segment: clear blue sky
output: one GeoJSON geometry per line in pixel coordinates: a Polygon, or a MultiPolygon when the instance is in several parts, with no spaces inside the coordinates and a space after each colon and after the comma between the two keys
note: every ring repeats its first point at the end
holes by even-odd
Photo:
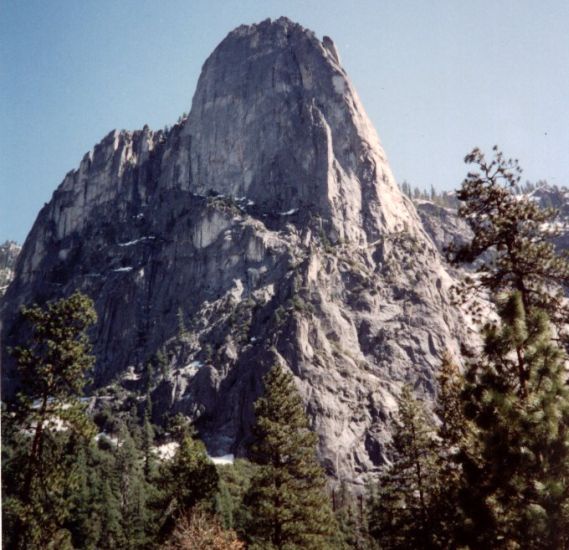
{"type": "Polygon", "coordinates": [[[552,184],[569,185],[569,1],[565,0],[415,0],[238,0],[4,0],[0,6],[0,242],[7,238],[23,241],[39,210],[69,170],[76,167],[84,154],[113,128],[138,129],[146,123],[156,129],[174,123],[181,113],[189,110],[200,68],[212,49],[236,26],[285,15],[335,40],[342,59],[383,142],[396,177],[425,188],[453,189],[459,185],[465,172],[462,157],[475,145],[488,149],[497,142],[508,155],[520,158],[527,180],[547,179],[552,184]]]}

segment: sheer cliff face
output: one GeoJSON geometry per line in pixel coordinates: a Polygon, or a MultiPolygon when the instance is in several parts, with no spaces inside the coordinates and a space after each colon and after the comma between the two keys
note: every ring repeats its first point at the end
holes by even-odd
{"type": "MultiPolygon", "coordinates": [[[[93,335],[97,357],[95,386],[119,399],[127,391],[135,391],[146,362],[160,351],[167,357],[166,366],[156,369],[152,382],[156,419],[170,412],[183,412],[193,418],[212,453],[244,452],[249,441],[253,403],[262,390],[261,376],[275,361],[288,366],[296,376],[314,427],[320,435],[320,455],[330,473],[353,480],[382,464],[389,428],[387,423],[400,383],[407,381],[428,393],[433,391],[433,377],[443,350],[456,348],[459,329],[446,295],[450,280],[410,201],[399,193],[377,137],[328,37],[321,42],[312,33],[285,19],[236,28],[205,62],[189,116],[168,132],[112,132],[83,159],[78,170],[69,173],[40,214],[23,248],[15,279],[3,301],[4,341],[15,342],[21,332],[15,316],[19,304],[50,299],[80,289],[95,298],[99,321],[93,335]]],[[[16,383],[8,362],[3,387],[8,395],[16,383]]]]}
{"type": "Polygon", "coordinates": [[[193,101],[191,113],[181,132],[180,149],[171,151],[169,159],[174,171],[165,171],[163,185],[177,185],[197,193],[204,193],[212,189],[236,197],[245,196],[267,212],[283,212],[298,208],[306,215],[321,216],[329,225],[331,240],[346,239],[356,243],[376,239],[387,230],[401,230],[414,217],[402,202],[376,133],[365,113],[357,95],[341,65],[334,44],[327,37],[322,43],[310,32],[286,20],[275,23],[265,22],[259,25],[239,27],[227,37],[205,63],[193,101]]]}

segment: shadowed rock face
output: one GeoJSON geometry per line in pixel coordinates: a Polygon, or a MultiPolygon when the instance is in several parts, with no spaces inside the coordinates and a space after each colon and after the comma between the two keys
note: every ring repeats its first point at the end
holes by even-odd
{"type": "MultiPolygon", "coordinates": [[[[94,298],[99,318],[93,336],[97,358],[94,387],[120,398],[142,388],[144,364],[160,351],[167,357],[164,366],[156,368],[151,382],[155,419],[180,411],[192,417],[212,454],[246,453],[253,417],[252,404],[262,391],[261,377],[274,362],[285,364],[295,375],[314,429],[320,434],[320,455],[330,474],[355,481],[383,464],[395,394],[406,380],[428,394],[433,394],[433,377],[444,349],[456,350],[460,329],[446,294],[451,281],[411,202],[399,192],[377,137],[328,37],[321,43],[311,32],[284,18],[235,29],[205,62],[189,116],[168,132],[112,132],[83,159],[78,170],[69,173],[40,214],[24,246],[15,279],[2,302],[3,343],[15,342],[23,333],[15,315],[21,304],[58,297],[80,289],[94,298]]],[[[4,356],[4,392],[8,397],[16,386],[12,367],[4,356]]]]}

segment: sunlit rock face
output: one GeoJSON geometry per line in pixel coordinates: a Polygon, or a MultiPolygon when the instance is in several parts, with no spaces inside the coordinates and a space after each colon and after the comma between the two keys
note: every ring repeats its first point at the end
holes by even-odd
{"type": "MultiPolygon", "coordinates": [[[[166,359],[156,363],[151,383],[155,421],[180,411],[193,418],[212,455],[244,455],[250,442],[254,400],[262,393],[261,376],[276,362],[293,371],[314,429],[319,433],[319,455],[331,475],[357,483],[384,463],[395,397],[402,383],[408,382],[425,395],[434,394],[434,376],[444,350],[455,351],[462,330],[449,303],[447,290],[452,281],[410,201],[399,192],[376,134],[341,64],[333,42],[283,18],[240,27],[228,35],[204,64],[189,116],[167,131],[111,132],[64,180],[40,214],[24,245],[15,278],[2,303],[3,344],[15,343],[23,333],[16,314],[21,304],[55,298],[79,289],[94,298],[99,321],[92,333],[97,360],[92,391],[114,396],[116,404],[146,384],[145,364],[158,354],[166,359]]],[[[4,395],[9,398],[17,384],[12,364],[4,357],[4,395]]]]}
{"type": "Polygon", "coordinates": [[[10,283],[14,277],[14,272],[17,259],[21,250],[21,246],[12,241],[6,241],[2,244],[0,244],[0,297],[4,294],[10,283]]]}
{"type": "Polygon", "coordinates": [[[329,38],[322,42],[311,32],[285,19],[274,22],[266,21],[258,25],[239,27],[225,39],[204,64],[188,121],[184,125],[180,140],[187,145],[174,157],[174,166],[183,166],[177,174],[169,173],[166,179],[200,194],[212,189],[236,197],[245,196],[267,212],[284,212],[299,208],[305,216],[321,216],[329,226],[330,238],[361,242],[376,238],[386,230],[401,230],[414,217],[402,202],[376,133],[369,120],[352,85],[340,64],[336,49],[329,38]]]}

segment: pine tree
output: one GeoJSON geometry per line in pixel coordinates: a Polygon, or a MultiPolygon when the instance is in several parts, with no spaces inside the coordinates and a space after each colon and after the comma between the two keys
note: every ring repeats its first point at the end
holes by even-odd
{"type": "Polygon", "coordinates": [[[484,355],[472,362],[467,371],[467,383],[464,393],[466,415],[476,428],[469,446],[464,447],[461,459],[464,478],[461,505],[467,517],[462,540],[476,547],[489,545],[495,548],[569,548],[569,391],[564,363],[566,357],[554,341],[546,313],[537,309],[527,313],[520,293],[513,293],[499,305],[500,322],[486,325],[484,355]],[[520,350],[522,350],[524,371],[520,374],[520,350]]]}
{"type": "Polygon", "coordinates": [[[465,522],[465,516],[457,505],[462,487],[463,477],[461,461],[461,453],[471,445],[472,429],[464,413],[463,393],[464,389],[464,378],[448,352],[443,355],[442,365],[437,377],[438,389],[435,411],[439,421],[437,428],[437,436],[435,440],[436,460],[436,484],[437,490],[433,497],[431,512],[433,519],[434,539],[440,548],[451,548],[456,547],[456,534],[465,522]]]}
{"type": "Polygon", "coordinates": [[[465,163],[475,165],[475,170],[468,173],[456,197],[462,202],[458,213],[469,225],[473,232],[472,242],[459,246],[450,246],[447,251],[448,259],[455,264],[479,261],[478,278],[467,278],[462,298],[467,298],[473,288],[488,288],[493,294],[516,291],[520,293],[525,308],[538,307],[546,311],[554,323],[561,324],[568,316],[567,308],[563,304],[560,285],[569,282],[569,264],[566,253],[560,257],[551,241],[552,236],[556,234],[555,225],[558,212],[551,208],[543,209],[529,197],[515,194],[515,188],[519,183],[522,171],[517,160],[506,159],[496,146],[493,150],[496,156],[489,162],[477,147],[465,157],[465,163]]]}
{"type": "Polygon", "coordinates": [[[152,402],[149,388],[147,388],[141,436],[141,448],[144,459],[144,475],[147,482],[150,482],[154,477],[156,473],[156,463],[153,451],[153,447],[155,435],[155,431],[152,422],[152,402]]]}
{"type": "Polygon", "coordinates": [[[119,444],[116,451],[115,478],[117,482],[121,516],[121,525],[124,536],[121,547],[127,549],[139,548],[146,540],[146,525],[148,517],[146,506],[146,484],[143,469],[143,459],[142,454],[136,446],[135,441],[124,425],[119,435],[119,444]]]}
{"type": "Polygon", "coordinates": [[[315,549],[330,549],[338,546],[338,531],[325,490],[326,481],[322,469],[316,459],[316,435],[310,430],[300,397],[295,387],[292,376],[279,366],[274,366],[264,378],[265,394],[255,403],[256,423],[254,431],[257,441],[252,450],[252,460],[259,466],[245,497],[245,505],[249,512],[249,521],[246,533],[252,549],[258,548],[263,550],[296,548],[315,549]]]}
{"type": "Polygon", "coordinates": [[[221,465],[217,467],[220,480],[218,493],[216,497],[215,509],[217,514],[221,519],[225,528],[236,530],[240,535],[244,535],[246,522],[246,515],[243,505],[243,498],[249,487],[256,468],[254,464],[243,458],[235,459],[234,464],[221,465]]]}
{"type": "Polygon", "coordinates": [[[371,498],[370,507],[370,534],[379,544],[382,549],[413,548],[436,548],[434,505],[439,488],[437,482],[438,476],[433,425],[423,404],[415,399],[409,386],[404,386],[398,401],[399,406],[393,440],[393,449],[392,464],[380,478],[378,490],[371,498]]]}
{"type": "Polygon", "coordinates": [[[83,447],[78,461],[79,481],[79,488],[74,494],[73,512],[67,525],[71,533],[74,547],[89,550],[103,550],[116,547],[123,536],[120,524],[121,519],[119,502],[117,498],[118,490],[112,491],[110,483],[114,478],[115,464],[114,447],[110,450],[103,450],[104,444],[91,442],[83,447]]]}
{"type": "Polygon", "coordinates": [[[145,416],[142,431],[142,450],[144,461],[144,475],[147,482],[150,482],[154,477],[156,473],[156,465],[153,451],[154,435],[154,429],[147,414],[145,416]]]}
{"type": "Polygon", "coordinates": [[[163,465],[159,482],[163,490],[162,503],[161,538],[167,536],[172,532],[177,518],[187,513],[197,505],[203,503],[213,507],[214,498],[218,487],[219,477],[214,464],[209,460],[204,444],[199,440],[194,438],[186,431],[182,429],[180,446],[172,460],[163,465]]]}
{"type": "Polygon", "coordinates": [[[72,539],[74,546],[80,546],[86,549],[94,549],[98,540],[100,526],[97,521],[96,490],[92,483],[93,470],[89,466],[89,448],[85,444],[79,451],[76,464],[78,480],[77,486],[73,496],[73,512],[67,523],[67,527],[71,533],[72,539]]]}
{"type": "Polygon", "coordinates": [[[11,487],[13,491],[5,495],[6,526],[13,535],[12,548],[37,548],[57,544],[61,549],[69,545],[69,532],[63,527],[71,512],[73,492],[78,485],[77,458],[83,443],[93,435],[94,429],[79,399],[86,381],[86,374],[94,362],[86,332],[96,319],[92,300],[77,292],[68,298],[48,303],[44,308],[37,306],[22,309],[22,317],[32,326],[28,343],[13,350],[22,384],[22,390],[13,409],[7,418],[9,426],[6,432],[12,435],[11,443],[17,449],[11,459],[15,462],[8,466],[17,476],[11,487]]]}
{"type": "Polygon", "coordinates": [[[466,282],[462,291],[480,287],[488,291],[491,299],[498,304],[499,322],[488,322],[483,329],[484,351],[468,363],[461,400],[467,434],[458,435],[458,465],[462,477],[459,491],[460,509],[465,516],[458,543],[476,548],[490,546],[496,548],[568,548],[569,446],[567,432],[569,397],[566,384],[567,375],[563,367],[565,357],[558,345],[559,339],[567,340],[559,330],[567,320],[568,312],[563,300],[562,286],[569,279],[569,264],[566,257],[557,254],[550,240],[554,233],[556,211],[550,208],[543,209],[527,197],[517,194],[521,171],[516,160],[507,159],[494,147],[495,157],[489,162],[477,148],[464,159],[478,169],[468,174],[457,196],[463,203],[459,210],[474,232],[472,243],[449,250],[449,256],[454,263],[477,261],[479,276],[466,282]],[[554,322],[557,332],[550,329],[548,317],[554,322]]]}
{"type": "Polygon", "coordinates": [[[367,511],[364,507],[364,496],[351,491],[346,483],[343,479],[339,486],[334,489],[332,496],[333,510],[337,519],[340,536],[342,543],[341,548],[346,548],[358,550],[370,550],[373,548],[372,541],[368,532],[368,524],[367,511]]]}
{"type": "Polygon", "coordinates": [[[103,480],[102,490],[101,495],[103,504],[101,516],[101,522],[102,526],[98,548],[102,550],[112,550],[116,548],[120,548],[125,538],[124,532],[122,528],[122,518],[120,508],[120,504],[115,492],[112,487],[110,479],[108,478],[103,480]]]}

